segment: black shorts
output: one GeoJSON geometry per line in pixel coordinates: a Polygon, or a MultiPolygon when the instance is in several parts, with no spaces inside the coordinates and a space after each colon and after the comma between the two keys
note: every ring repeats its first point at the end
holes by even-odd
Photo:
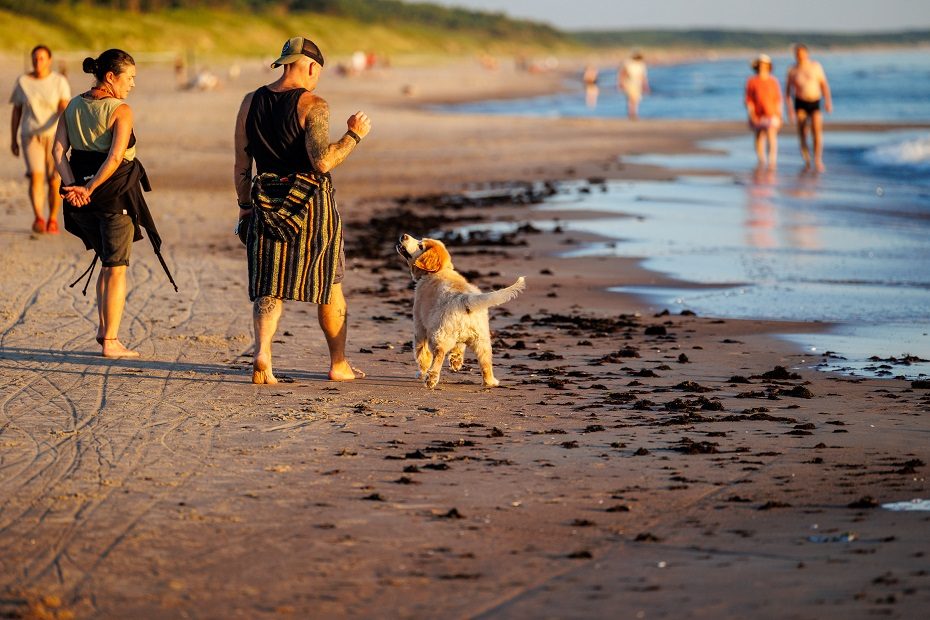
{"type": "Polygon", "coordinates": [[[795,111],[803,111],[810,114],[821,109],[821,99],[810,101],[795,98],[794,103],[794,107],[795,111]]]}
{"type": "Polygon", "coordinates": [[[73,213],[73,219],[85,234],[101,261],[103,267],[128,266],[134,235],[134,223],[128,214],[87,211],[76,209],[73,213]]]}

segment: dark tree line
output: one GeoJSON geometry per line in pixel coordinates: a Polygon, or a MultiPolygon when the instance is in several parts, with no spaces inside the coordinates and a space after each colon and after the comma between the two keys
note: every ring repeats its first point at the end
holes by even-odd
{"type": "Polygon", "coordinates": [[[726,30],[627,30],[623,31],[586,31],[573,34],[579,41],[587,45],[605,47],[624,47],[629,46],[664,47],[746,48],[750,49],[784,47],[799,41],[819,47],[870,45],[910,45],[930,42],[930,31],[926,30],[880,33],[843,33],[765,32],[726,30]]]}
{"type": "Polygon", "coordinates": [[[79,10],[81,6],[94,6],[133,12],[153,12],[172,9],[195,8],[208,8],[241,11],[266,11],[319,13],[349,18],[368,23],[384,23],[398,25],[419,25],[442,29],[479,32],[494,37],[531,41],[541,45],[571,42],[570,37],[548,25],[526,20],[511,19],[501,13],[482,12],[422,3],[410,4],[397,0],[33,0],[26,2],[19,0],[0,0],[0,8],[15,13],[28,15],[54,22],[61,21],[61,9],[79,10]]]}

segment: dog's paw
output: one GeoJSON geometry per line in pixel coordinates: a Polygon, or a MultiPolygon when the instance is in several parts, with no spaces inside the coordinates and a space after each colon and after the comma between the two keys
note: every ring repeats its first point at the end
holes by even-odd
{"type": "Polygon", "coordinates": [[[433,389],[438,385],[439,381],[439,374],[435,373],[427,372],[425,379],[425,384],[427,388],[433,389]]]}
{"type": "Polygon", "coordinates": [[[484,383],[485,387],[496,387],[500,385],[500,381],[495,378],[493,378],[489,380],[485,380],[484,383]]]}
{"type": "Polygon", "coordinates": [[[462,369],[464,362],[464,356],[455,353],[451,353],[449,357],[449,366],[452,372],[456,372],[462,369]]]}

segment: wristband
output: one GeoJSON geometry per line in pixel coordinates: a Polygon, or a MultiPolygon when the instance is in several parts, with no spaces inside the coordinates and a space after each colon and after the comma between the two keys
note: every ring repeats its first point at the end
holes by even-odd
{"type": "Polygon", "coordinates": [[[238,207],[241,209],[246,210],[254,208],[252,203],[238,203],[238,207]]]}
{"type": "Polygon", "coordinates": [[[360,143],[362,139],[358,134],[351,130],[347,130],[345,134],[355,140],[356,144],[360,143]]]}

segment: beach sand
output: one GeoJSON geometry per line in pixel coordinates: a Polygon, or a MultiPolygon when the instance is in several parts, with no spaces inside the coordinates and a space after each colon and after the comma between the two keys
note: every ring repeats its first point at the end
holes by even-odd
{"type": "MultiPolygon", "coordinates": [[[[883,511],[877,504],[927,496],[929,392],[905,381],[850,378],[808,370],[803,353],[767,334],[823,327],[663,314],[634,298],[604,292],[605,286],[663,283],[632,260],[556,259],[552,254],[586,239],[574,234],[522,234],[502,245],[452,247],[455,265],[485,290],[527,276],[527,292],[491,314],[499,388],[484,389],[473,360],[431,392],[414,379],[410,278],[392,249],[398,229],[418,236],[465,221],[531,221],[530,208],[506,197],[521,182],[602,178],[673,178],[668,170],[617,163],[621,154],[694,151],[696,140],[745,133],[738,123],[540,119],[442,115],[422,109],[423,103],[545,92],[559,87],[559,76],[490,72],[462,62],[453,66],[396,69],[352,80],[326,75],[319,92],[331,102],[333,134],[357,108],[372,116],[374,131],[333,175],[348,242],[349,356],[369,377],[349,384],[326,381],[327,355],[313,307],[288,302],[274,348],[278,386],[253,386],[250,381],[251,322],[243,248],[232,233],[236,212],[232,181],[232,124],[242,94],[273,76],[246,65],[239,80],[207,93],[176,93],[168,68],[142,66],[133,96],[140,152],[156,190],[148,195],[181,293],[173,293],[146,241],[135,244],[122,339],[142,353],[142,360],[104,361],[94,341],[94,300],[67,286],[91,260],[73,236],[32,236],[20,161],[0,160],[3,262],[0,303],[0,617],[79,618],[447,617],[886,617],[914,618],[930,603],[928,513],[883,511]],[[455,205],[439,195],[479,189],[498,198],[455,205]]],[[[6,61],[1,83],[11,84],[18,63],[6,61]]]]}

